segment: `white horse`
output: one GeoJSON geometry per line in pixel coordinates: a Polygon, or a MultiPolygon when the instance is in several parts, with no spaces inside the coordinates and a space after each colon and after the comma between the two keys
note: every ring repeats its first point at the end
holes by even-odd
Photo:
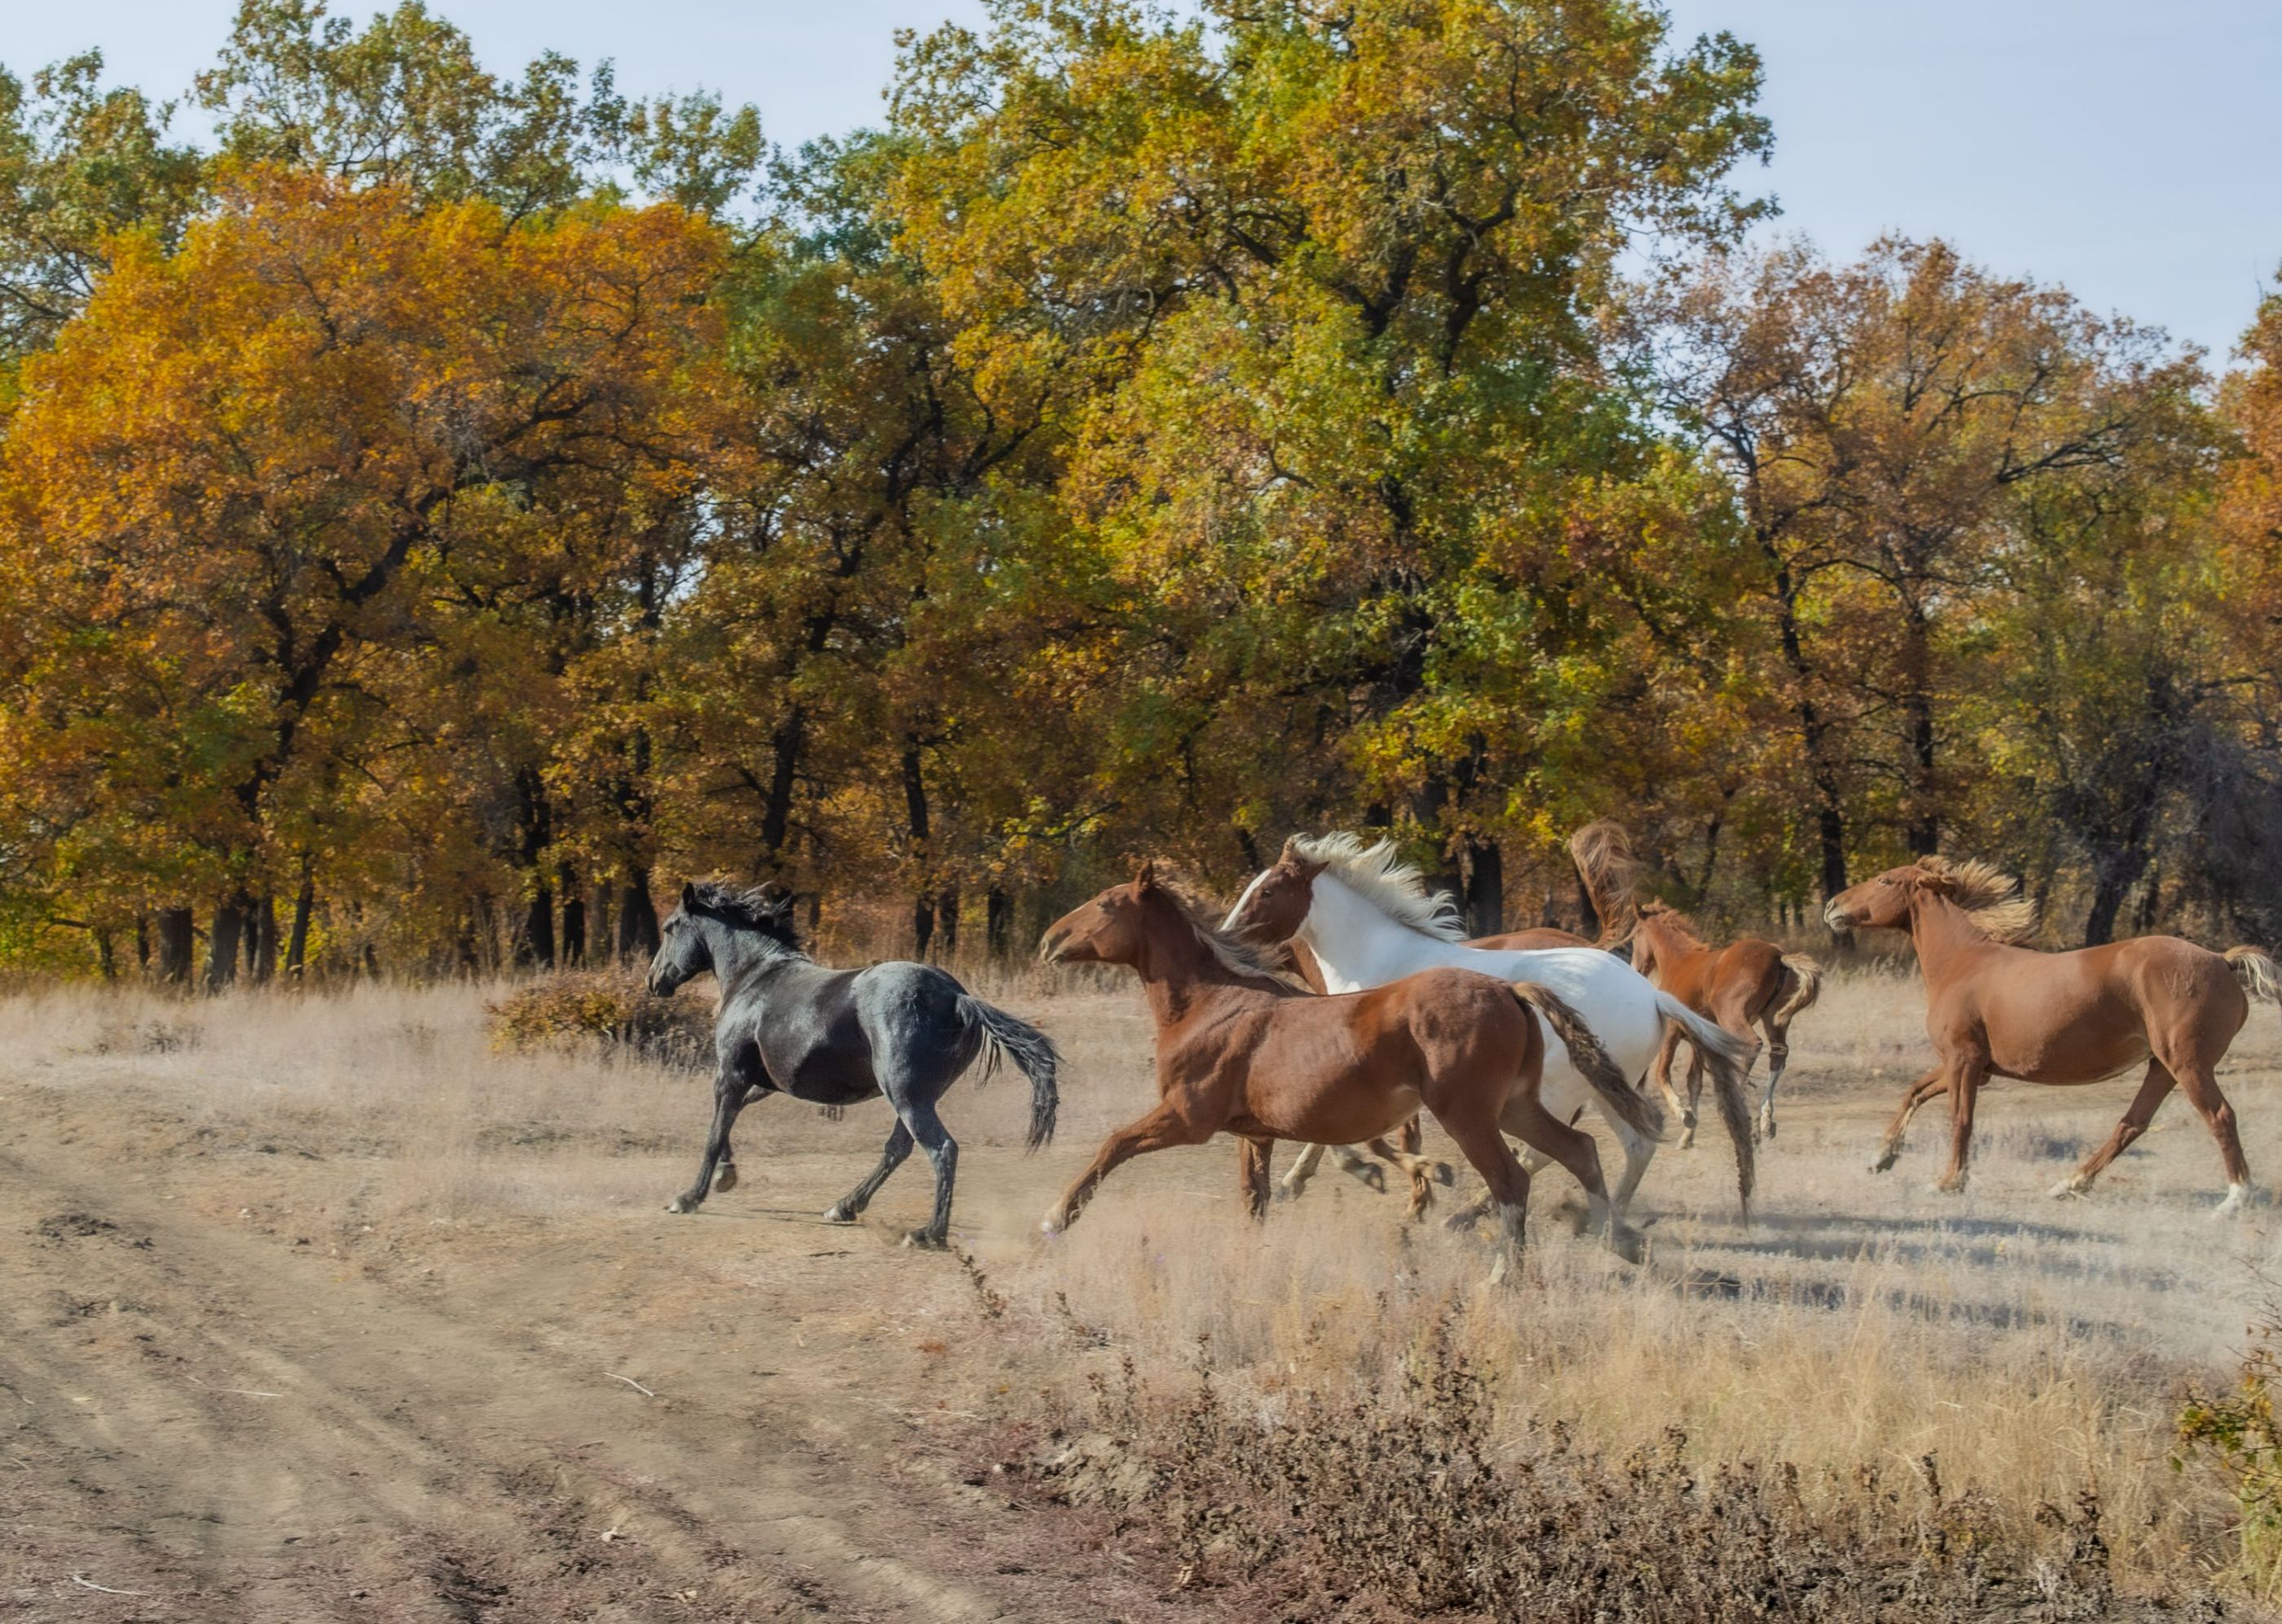
{"type": "MultiPolygon", "coordinates": [[[[1735,1143],[1740,1196],[1747,1210],[1755,1175],[1743,1085],[1758,1047],[1695,1012],[1611,953],[1589,947],[1521,951],[1477,949],[1463,945],[1462,926],[1449,899],[1431,893],[1417,870],[1401,863],[1391,840],[1368,846],[1355,834],[1335,833],[1318,838],[1292,837],[1276,863],[1254,878],[1226,917],[1224,930],[1263,943],[1297,940],[1313,955],[1330,994],[1378,987],[1428,968],[1457,967],[1546,986],[1574,1008],[1636,1087],[1657,1059],[1667,1020],[1683,1029],[1707,1061],[1735,1143]]],[[[1548,1032],[1541,1098],[1547,1110],[1572,1123],[1587,1107],[1599,1111],[1623,1147],[1626,1168],[1611,1199],[1620,1219],[1654,1156],[1656,1143],[1607,1112],[1589,1083],[1569,1063],[1566,1048],[1548,1032]]],[[[1282,1181],[1285,1195],[1296,1195],[1313,1174],[1326,1147],[1310,1146],[1282,1181]]],[[[1364,1164],[1341,1147],[1341,1164],[1353,1172],[1364,1164]]],[[[1546,1160],[1533,1149],[1525,1160],[1533,1174],[1546,1160]]]]}

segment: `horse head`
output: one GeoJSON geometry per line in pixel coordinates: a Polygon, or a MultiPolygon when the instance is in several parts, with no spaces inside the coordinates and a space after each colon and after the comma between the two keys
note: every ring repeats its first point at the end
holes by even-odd
{"type": "Polygon", "coordinates": [[[1042,963],[1090,963],[1136,964],[1149,929],[1148,916],[1152,901],[1160,888],[1154,860],[1143,863],[1132,882],[1107,888],[1052,924],[1041,938],[1040,956],[1042,963]]]}
{"type": "Polygon", "coordinates": [[[741,958],[729,944],[731,939],[757,935],[788,953],[799,954],[800,945],[792,924],[792,896],[777,891],[742,891],[711,881],[685,884],[677,906],[661,924],[660,943],[648,971],[648,987],[654,995],[669,995],[685,982],[709,971],[722,976],[725,952],[733,972],[741,958]]]}
{"type": "Polygon", "coordinates": [[[1315,879],[1328,865],[1304,855],[1295,836],[1286,843],[1277,862],[1254,878],[1221,926],[1225,932],[1252,944],[1271,946],[1290,940],[1298,932],[1312,908],[1315,879]]]}

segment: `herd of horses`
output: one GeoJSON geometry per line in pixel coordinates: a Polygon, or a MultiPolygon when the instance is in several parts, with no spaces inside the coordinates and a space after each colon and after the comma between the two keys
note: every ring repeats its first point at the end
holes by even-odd
{"type": "MultiPolygon", "coordinates": [[[[1603,822],[1580,831],[1570,847],[1603,931],[1596,941],[1551,929],[1465,940],[1455,908],[1387,843],[1344,833],[1293,838],[1222,916],[1154,862],[1052,923],[1039,947],[1046,962],[1127,966],[1140,980],[1155,1026],[1156,1104],[1108,1137],[1042,1223],[1050,1235],[1073,1223],[1111,1172],[1136,1156],[1229,1134],[1238,1141],[1240,1195],[1254,1217],[1268,1210],[1274,1141],[1305,1146],[1283,1189],[1296,1197],[1328,1152],[1343,1169],[1383,1189],[1382,1161],[1408,1177],[1415,1218],[1451,1171],[1421,1154],[1420,1113],[1433,1117],[1481,1179],[1485,1192],[1448,1220],[1455,1228],[1494,1216],[1498,1277],[1520,1249],[1532,1173],[1556,1161],[1585,1192],[1575,1224],[1631,1261],[1643,1249],[1627,1213],[1673,1110],[1690,1140],[1707,1076],[1736,1160],[1738,1201],[1748,1214],[1759,1140],[1773,1140],[1790,1023],[1816,1001],[1823,974],[1812,960],[1758,939],[1712,946],[1679,913],[1633,899],[1634,865],[1621,829],[1603,822]],[[1611,1187],[1594,1138],[1576,1125],[1591,1110],[1623,1150],[1623,1172],[1611,1187]],[[1748,1082],[1761,1048],[1770,1070],[1754,1120],[1748,1082]],[[1691,1048],[1687,1097],[1670,1080],[1680,1043],[1691,1048]]],[[[1922,967],[1935,1063],[1907,1091],[1872,1171],[1891,1167],[1916,1110],[1945,1094],[1953,1129],[1944,1192],[1964,1188],[1977,1093],[1991,1077],[2076,1086],[2146,1066],[2145,1080],[2113,1133],[2053,1195],[2078,1196],[2146,1128],[2172,1087],[2182,1088],[2218,1142],[2229,1188],[2219,1212],[2239,1210],[2252,1188],[2233,1116],[2214,1072],[2256,999],[2282,1003],[2275,962],[2255,947],[2216,953],[2172,936],[2052,953],[2021,945],[2035,917],[2014,881],[1986,864],[1928,857],[1843,891],[1824,909],[1832,928],[1906,931],[1922,967]]],[[[774,1093],[835,1108],[882,1094],[896,1117],[877,1166],[825,1215],[851,1224],[916,1145],[929,1156],[936,1181],[932,1218],[906,1243],[945,1245],[959,1153],[936,1104],[970,1066],[1012,1063],[1031,1084],[1030,1150],[1052,1138],[1060,1056],[1044,1032],[972,995],[943,968],[903,961],[834,971],[811,961],[793,928],[790,899],[705,882],[688,884],[664,926],[648,985],[661,995],[710,971],[719,983],[714,1117],[697,1179],[668,1209],[687,1213],[737,1181],[731,1133],[741,1108],[774,1093]]]]}

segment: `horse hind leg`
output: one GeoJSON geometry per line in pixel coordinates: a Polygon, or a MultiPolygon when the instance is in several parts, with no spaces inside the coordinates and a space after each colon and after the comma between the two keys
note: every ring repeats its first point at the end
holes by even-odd
{"type": "Polygon", "coordinates": [[[1437,1116],[1467,1159],[1485,1180],[1488,1192],[1477,1206],[1496,1210],[1500,1220],[1500,1233],[1491,1279],[1493,1284],[1504,1282],[1519,1261],[1525,1238],[1525,1216],[1530,1178],[1494,1122],[1477,1121],[1470,1111],[1455,1120],[1449,1116],[1437,1116]]]}
{"type": "Polygon", "coordinates": [[[1779,1025],[1763,1017],[1760,1024],[1766,1036],[1769,1063],[1769,1074],[1758,1112],[1758,1133],[1763,1141],[1772,1141],[1776,1136],[1775,1096],[1787,1066],[1789,1051],[1787,1040],[1788,1023],[1779,1025]]]}
{"type": "Polygon", "coordinates": [[[2074,1173],[2053,1187],[2049,1193],[2054,1198],[2078,1197],[2087,1195],[2100,1174],[2148,1129],[2158,1110],[2175,1085],[2175,1078],[2161,1061],[2151,1058],[2141,1085],[2108,1140],[2088,1157],[2074,1173]]]}
{"type": "Polygon", "coordinates": [[[1672,1083],[1671,1073],[1677,1049],[1681,1039],[1681,1030],[1677,1024],[1666,1020],[1657,1056],[1651,1068],[1650,1076],[1673,1114],[1680,1120],[1683,1132],[1679,1148],[1692,1148],[1696,1122],[1693,1099],[1684,1102],[1672,1083]]]}
{"type": "Polygon", "coordinates": [[[871,1173],[824,1214],[826,1221],[840,1224],[854,1224],[887,1180],[906,1159],[914,1144],[912,1134],[899,1117],[886,1142],[880,1163],[871,1173]]]}
{"type": "Polygon", "coordinates": [[[1508,1100],[1501,1124],[1506,1132],[1549,1154],[1574,1176],[1587,1193],[1589,1226],[1603,1235],[1609,1247],[1629,1262],[1638,1263],[1645,1251],[1642,1238],[1616,1216],[1600,1165],[1597,1146],[1592,1137],[1564,1123],[1548,1110],[1534,1095],[1517,1094],[1508,1100]]]}
{"type": "Polygon", "coordinates": [[[1320,1144],[1308,1144],[1302,1148],[1293,1164],[1277,1186],[1277,1198],[1285,1201],[1296,1200],[1300,1196],[1319,1166],[1329,1148],[1320,1144]]]}
{"type": "Polygon", "coordinates": [[[1269,1180],[1272,1140],[1246,1137],[1239,1142],[1239,1186],[1248,1216],[1256,1220],[1266,1218],[1270,1196],[1269,1180]]]}
{"type": "Polygon", "coordinates": [[[2191,1058],[2183,1054],[2175,1055],[2169,1067],[2188,1101],[2205,1121],[2220,1149],[2229,1191],[2212,1216],[2229,1217],[2240,1212],[2254,1195],[2249,1170],[2241,1147],[2234,1110],[2216,1084],[2211,1062],[2199,1054],[2191,1058]]]}
{"type": "Polygon", "coordinates": [[[905,1235],[904,1245],[937,1249],[947,1245],[949,1219],[955,1184],[958,1146],[943,1125],[932,1100],[914,1099],[898,1105],[898,1115],[918,1146],[928,1155],[935,1175],[934,1208],[928,1224],[905,1235]]]}

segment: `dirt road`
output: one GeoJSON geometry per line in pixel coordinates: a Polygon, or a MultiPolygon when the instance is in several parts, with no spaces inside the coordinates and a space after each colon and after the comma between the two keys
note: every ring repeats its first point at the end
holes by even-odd
{"type": "Polygon", "coordinates": [[[456,1226],[431,1250],[352,1259],[325,1238],[325,1215],[293,1200],[320,1168],[291,1152],[216,1150],[141,1102],[10,1087],[0,1166],[1,1514],[12,1548],[0,1561],[0,1616],[130,1620],[989,1619],[1135,1616],[1160,1610],[1105,1554],[1067,1553],[1044,1572],[1005,1499],[959,1482],[906,1446],[936,1405],[927,1374],[975,1305],[955,1261],[897,1252],[879,1233],[809,1222],[846,1180],[848,1156],[769,1163],[772,1197],[814,1187],[799,1210],[720,1207],[694,1221],[633,1214],[578,1225],[456,1226]],[[279,1195],[262,1210],[219,1207],[248,1172],[279,1195]]]}

